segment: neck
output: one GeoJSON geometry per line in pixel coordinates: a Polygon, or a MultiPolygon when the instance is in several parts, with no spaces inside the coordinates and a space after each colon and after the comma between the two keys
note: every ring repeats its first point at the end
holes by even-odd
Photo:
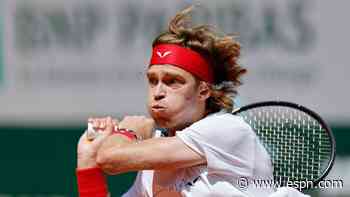
{"type": "Polygon", "coordinates": [[[194,123],[202,119],[209,114],[207,113],[209,112],[205,111],[204,112],[199,114],[198,116],[194,116],[193,119],[192,119],[187,122],[185,122],[179,125],[175,125],[177,126],[171,128],[167,128],[168,130],[168,136],[175,136],[176,131],[180,131],[188,127],[194,123]]]}

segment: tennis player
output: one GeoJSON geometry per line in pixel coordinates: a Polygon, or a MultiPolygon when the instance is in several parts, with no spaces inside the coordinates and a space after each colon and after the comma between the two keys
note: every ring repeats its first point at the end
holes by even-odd
{"type": "Polygon", "coordinates": [[[89,137],[89,133],[83,133],[78,145],[78,157],[77,176],[79,193],[81,197],[93,196],[98,197],[104,197],[108,195],[108,190],[104,174],[113,175],[133,171],[139,171],[132,187],[122,197],[143,197],[160,196],[173,197],[177,196],[196,197],[214,196],[219,197],[227,197],[268,196],[274,192],[274,188],[260,188],[247,184],[242,186],[241,180],[267,179],[273,180],[273,170],[270,157],[249,125],[241,117],[230,114],[234,106],[233,99],[241,82],[240,78],[247,71],[238,64],[240,52],[240,44],[231,36],[219,36],[210,26],[191,26],[189,18],[190,7],[178,13],[171,21],[167,31],[159,35],[153,42],[153,53],[147,70],[148,88],[148,109],[152,119],[140,116],[128,116],[119,122],[109,117],[89,120],[99,134],[94,137],[89,137]],[[163,138],[158,130],[154,131],[155,126],[168,129],[168,136],[163,138]]]}

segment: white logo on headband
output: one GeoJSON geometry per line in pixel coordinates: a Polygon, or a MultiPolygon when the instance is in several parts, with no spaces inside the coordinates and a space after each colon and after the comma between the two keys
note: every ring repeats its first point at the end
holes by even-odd
{"type": "Polygon", "coordinates": [[[161,58],[163,58],[172,53],[170,52],[172,51],[167,51],[163,53],[162,53],[159,51],[157,51],[157,55],[161,58]]]}

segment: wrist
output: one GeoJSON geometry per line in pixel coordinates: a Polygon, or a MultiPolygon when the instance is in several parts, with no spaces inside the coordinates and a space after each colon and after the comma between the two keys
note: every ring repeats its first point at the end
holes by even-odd
{"type": "Polygon", "coordinates": [[[108,194],[107,181],[105,176],[100,168],[96,167],[95,168],[79,169],[76,170],[77,181],[78,187],[79,196],[82,197],[106,197],[108,194]]]}
{"type": "Polygon", "coordinates": [[[144,138],[143,137],[134,131],[130,129],[124,128],[119,128],[119,129],[112,132],[114,134],[119,134],[123,135],[129,139],[132,140],[140,141],[144,138]]]}
{"type": "Polygon", "coordinates": [[[78,155],[77,165],[77,169],[80,169],[93,168],[98,166],[95,158],[90,158],[88,157],[86,158],[82,157],[84,158],[79,158],[79,157],[78,155]]]}

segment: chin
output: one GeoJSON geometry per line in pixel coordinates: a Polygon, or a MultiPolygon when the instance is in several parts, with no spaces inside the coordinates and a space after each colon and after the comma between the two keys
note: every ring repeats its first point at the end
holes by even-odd
{"type": "Polygon", "coordinates": [[[156,116],[152,115],[152,117],[154,120],[157,126],[161,128],[169,129],[173,127],[173,125],[170,119],[169,118],[169,117],[160,116],[156,116]]]}
{"type": "Polygon", "coordinates": [[[159,122],[166,122],[170,120],[171,115],[165,111],[159,111],[149,110],[150,114],[154,120],[158,123],[159,122]]]}
{"type": "Polygon", "coordinates": [[[152,114],[152,117],[157,125],[158,126],[163,128],[167,128],[167,127],[169,124],[169,119],[164,117],[157,116],[153,116],[152,114]]]}

